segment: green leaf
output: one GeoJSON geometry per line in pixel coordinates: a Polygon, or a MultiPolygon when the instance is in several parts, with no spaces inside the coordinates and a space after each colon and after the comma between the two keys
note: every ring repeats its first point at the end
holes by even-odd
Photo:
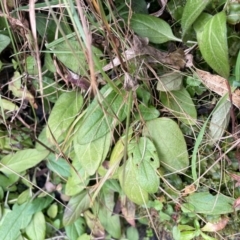
{"type": "Polygon", "coordinates": [[[95,215],[97,215],[102,225],[107,232],[113,237],[117,239],[121,239],[121,226],[120,219],[119,215],[113,214],[112,213],[114,210],[115,203],[114,198],[114,192],[109,186],[109,184],[104,184],[98,197],[100,201],[95,202],[93,208],[95,215]]]}
{"type": "Polygon", "coordinates": [[[28,56],[25,61],[27,73],[30,75],[37,75],[38,73],[37,63],[34,57],[32,56],[28,56]]]}
{"type": "Polygon", "coordinates": [[[101,89],[99,97],[96,97],[87,109],[87,111],[83,119],[80,124],[80,126],[76,134],[75,141],[75,146],[79,144],[80,145],[84,145],[92,142],[104,136],[108,133],[112,131],[118,124],[126,118],[127,106],[126,106],[124,97],[126,96],[126,92],[122,91],[119,93],[114,92],[109,85],[107,85],[101,89]]]}
{"type": "Polygon", "coordinates": [[[148,202],[148,192],[141,188],[137,180],[137,167],[135,163],[133,161],[131,157],[129,157],[127,161],[119,170],[119,180],[122,188],[124,192],[131,201],[135,203],[140,205],[148,202]]]}
{"type": "Polygon", "coordinates": [[[102,161],[105,159],[109,150],[111,142],[111,133],[109,133],[96,140],[84,145],[76,144],[78,143],[74,142],[74,149],[76,153],[76,156],[75,161],[79,161],[83,168],[88,174],[89,175],[93,175],[97,170],[102,161]]]}
{"type": "Polygon", "coordinates": [[[139,236],[138,231],[135,227],[128,227],[126,232],[127,236],[128,239],[135,240],[139,240],[139,236]]]}
{"type": "Polygon", "coordinates": [[[5,110],[8,111],[15,111],[19,110],[19,107],[10,101],[9,101],[5,99],[2,99],[0,96],[0,107],[1,111],[0,109],[1,112],[5,110]]]}
{"type": "Polygon", "coordinates": [[[83,99],[82,95],[74,91],[70,91],[72,92],[68,92],[61,94],[54,106],[48,120],[48,127],[46,131],[46,135],[49,140],[53,143],[55,142],[52,136],[53,135],[57,142],[59,142],[64,139],[66,132],[77,115],[81,108],[83,103],[83,99]]]}
{"type": "Polygon", "coordinates": [[[73,159],[73,164],[72,162],[73,167],[71,169],[71,176],[68,178],[65,189],[65,194],[69,196],[73,196],[79,193],[83,190],[85,189],[88,184],[89,180],[89,174],[87,174],[87,173],[80,163],[80,162],[73,159]]]}
{"type": "Polygon", "coordinates": [[[169,41],[177,41],[181,42],[181,39],[178,38],[173,35],[171,28],[168,24],[168,23],[163,20],[153,16],[142,14],[133,14],[130,23],[131,28],[133,29],[135,33],[142,37],[146,37],[148,38],[150,42],[157,43],[163,43],[169,41]]]}
{"type": "Polygon", "coordinates": [[[160,98],[162,103],[165,107],[170,109],[173,115],[175,116],[181,121],[186,124],[191,125],[195,125],[197,120],[197,112],[194,104],[191,97],[188,92],[185,88],[180,89],[182,90],[176,91],[172,91],[169,93],[161,92],[160,98]]]}
{"type": "Polygon", "coordinates": [[[86,233],[86,224],[84,218],[81,217],[79,218],[71,224],[65,227],[67,237],[70,239],[78,239],[78,237],[82,235],[85,231],[86,233]]]}
{"type": "Polygon", "coordinates": [[[159,168],[160,164],[159,157],[158,159],[157,151],[154,145],[148,138],[142,137],[138,140],[138,141],[134,140],[129,144],[128,149],[128,156],[132,156],[132,160],[135,166],[136,178],[136,180],[141,188],[145,190],[146,192],[151,193],[155,193],[158,189],[160,181],[159,182],[159,177],[157,176],[156,169],[159,168]]]}
{"type": "Polygon", "coordinates": [[[128,145],[128,156],[129,156],[127,161],[119,171],[119,177],[120,183],[123,189],[123,190],[130,200],[138,204],[142,204],[148,202],[148,193],[154,193],[158,190],[159,184],[159,178],[155,170],[160,166],[160,164],[156,149],[152,142],[148,138],[142,137],[138,141],[134,140],[128,145]]]}
{"type": "Polygon", "coordinates": [[[157,90],[166,92],[171,91],[181,90],[180,89],[182,85],[182,83],[183,75],[179,72],[172,72],[170,73],[165,74],[161,76],[160,75],[160,80],[162,81],[158,81],[157,88],[157,90]]]}
{"type": "Polygon", "coordinates": [[[142,119],[146,121],[154,119],[158,117],[159,117],[160,113],[154,106],[147,106],[143,104],[139,104],[138,107],[139,113],[137,113],[135,118],[137,119],[135,120],[140,120],[142,119]]]}
{"type": "Polygon", "coordinates": [[[234,25],[239,23],[240,21],[240,2],[236,3],[238,2],[230,2],[228,6],[227,20],[228,22],[229,23],[234,25]]]}
{"type": "Polygon", "coordinates": [[[184,36],[194,22],[202,12],[208,4],[211,1],[209,0],[187,0],[187,2],[184,8],[184,9],[181,21],[182,31],[183,31],[182,35],[184,36]]]}
{"type": "Polygon", "coordinates": [[[45,215],[41,212],[38,212],[34,214],[33,218],[30,223],[27,227],[26,229],[26,233],[30,239],[39,240],[44,240],[45,238],[46,226],[46,222],[44,216],[45,215]]]}
{"type": "Polygon", "coordinates": [[[73,223],[79,218],[81,214],[89,208],[91,201],[89,193],[86,191],[84,191],[79,194],[71,198],[65,209],[63,219],[63,225],[65,226],[69,225],[73,223]]]}
{"type": "Polygon", "coordinates": [[[9,37],[2,34],[0,34],[0,53],[8,46],[10,42],[10,38],[9,37]]]}
{"type": "Polygon", "coordinates": [[[231,104],[230,102],[226,100],[224,103],[219,106],[213,114],[210,123],[209,130],[210,130],[209,134],[210,138],[210,142],[213,144],[217,142],[221,138],[225,131],[229,123],[230,118],[230,114],[231,104]]]}
{"type": "Polygon", "coordinates": [[[201,33],[197,34],[197,38],[200,50],[204,59],[217,73],[225,78],[228,78],[230,69],[229,65],[228,54],[227,36],[226,21],[226,16],[224,12],[220,12],[211,18],[205,25],[201,33]]]}
{"type": "Polygon", "coordinates": [[[91,236],[87,234],[84,234],[80,236],[77,240],[91,240],[91,236]]]}
{"type": "Polygon", "coordinates": [[[12,240],[17,238],[21,229],[26,228],[29,223],[32,217],[33,211],[32,213],[31,204],[27,202],[21,205],[15,204],[13,207],[12,211],[6,214],[2,220],[0,229],[0,233],[1,239],[6,240],[12,240]]]}
{"type": "Polygon", "coordinates": [[[147,122],[145,127],[143,130],[143,135],[150,138],[153,142],[156,148],[161,164],[171,172],[178,172],[185,171],[188,166],[189,166],[188,153],[184,137],[181,131],[178,126],[173,120],[166,118],[159,118],[147,122]]]}
{"type": "Polygon", "coordinates": [[[33,200],[31,204],[32,206],[32,212],[35,213],[39,212],[48,207],[52,202],[54,198],[49,196],[44,196],[46,197],[39,197],[33,200]]]}
{"type": "Polygon", "coordinates": [[[1,163],[0,171],[8,174],[14,172],[15,172],[19,173],[28,169],[35,166],[43,160],[46,158],[50,151],[46,150],[39,151],[35,149],[27,149],[25,150],[21,150],[13,154],[9,154],[6,156],[2,158],[1,163]]]}
{"type": "Polygon", "coordinates": [[[228,197],[221,194],[212,195],[208,192],[200,192],[198,193],[194,193],[187,197],[186,198],[187,203],[183,204],[185,208],[192,207],[194,207],[194,212],[196,213],[200,213],[210,215],[218,215],[230,213],[234,212],[233,206],[234,200],[233,198],[228,197]]]}
{"type": "Polygon", "coordinates": [[[47,158],[47,165],[48,169],[49,169],[54,172],[60,176],[65,177],[69,177],[70,175],[70,164],[65,159],[61,158],[56,158],[56,157],[52,152],[47,158]]]}

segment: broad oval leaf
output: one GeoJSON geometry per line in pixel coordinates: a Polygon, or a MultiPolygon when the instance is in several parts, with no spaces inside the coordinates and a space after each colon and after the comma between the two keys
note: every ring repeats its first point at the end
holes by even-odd
{"type": "Polygon", "coordinates": [[[36,165],[46,158],[49,153],[49,151],[47,150],[43,150],[39,151],[35,149],[28,149],[24,150],[21,150],[13,154],[9,154],[6,156],[2,158],[1,163],[0,171],[7,174],[12,173],[14,172],[19,173],[28,169],[35,166],[36,165]]]}
{"type": "Polygon", "coordinates": [[[48,127],[46,131],[46,135],[50,142],[54,143],[55,142],[54,138],[58,142],[59,142],[64,139],[64,136],[69,127],[74,120],[81,108],[83,103],[83,99],[82,95],[74,91],[70,91],[72,92],[68,92],[61,94],[54,106],[48,120],[48,127]]]}
{"type": "Polygon", "coordinates": [[[146,37],[148,38],[150,42],[157,43],[163,43],[169,41],[177,41],[181,42],[181,39],[178,38],[173,35],[171,28],[168,23],[163,20],[153,16],[142,14],[133,14],[130,23],[131,28],[133,29],[135,33],[142,37],[146,37]]]}
{"type": "Polygon", "coordinates": [[[150,138],[153,142],[157,150],[158,156],[163,167],[167,168],[170,172],[180,172],[185,171],[189,164],[188,153],[184,137],[181,131],[176,123],[172,120],[168,118],[159,118],[147,122],[145,127],[143,130],[143,135],[150,138]]]}
{"type": "Polygon", "coordinates": [[[35,213],[30,223],[27,227],[26,229],[26,233],[30,239],[39,240],[44,240],[45,238],[46,227],[46,223],[44,215],[42,212],[39,212],[35,213]]]}
{"type": "Polygon", "coordinates": [[[194,104],[190,95],[186,89],[182,88],[181,90],[176,91],[172,91],[169,93],[161,92],[160,98],[162,103],[165,107],[170,109],[173,115],[175,116],[181,121],[186,124],[191,125],[195,125],[197,120],[197,112],[194,104]]]}
{"type": "Polygon", "coordinates": [[[214,16],[207,22],[203,28],[202,32],[197,34],[197,38],[200,50],[205,61],[210,65],[212,69],[216,71],[217,73],[225,78],[228,78],[230,69],[229,65],[228,54],[227,36],[226,19],[226,15],[223,11],[214,16]]]}
{"type": "Polygon", "coordinates": [[[137,180],[137,173],[136,164],[134,164],[132,158],[131,160],[131,156],[126,163],[119,169],[119,180],[122,188],[124,192],[131,201],[135,203],[140,205],[145,203],[148,202],[148,193],[142,188],[140,186],[137,180]]]}
{"type": "Polygon", "coordinates": [[[71,198],[66,207],[64,212],[63,221],[63,225],[66,226],[74,223],[81,215],[81,214],[89,208],[91,201],[89,193],[86,190],[71,198]]]}
{"type": "Polygon", "coordinates": [[[75,147],[77,144],[84,145],[90,143],[102,137],[113,130],[118,124],[126,118],[127,106],[125,103],[126,100],[123,98],[126,96],[126,92],[122,91],[119,93],[114,92],[112,88],[107,84],[100,92],[99,96],[95,98],[88,108],[86,113],[84,117],[79,124],[79,127],[75,139],[75,147]]]}
{"type": "Polygon", "coordinates": [[[208,192],[201,192],[197,193],[194,193],[187,197],[186,198],[187,203],[182,205],[187,209],[190,208],[194,208],[194,212],[196,213],[200,213],[210,215],[220,215],[230,213],[234,211],[233,207],[234,199],[226,196],[222,194],[213,195],[208,192]]]}
{"type": "Polygon", "coordinates": [[[131,158],[133,162],[132,167],[135,168],[136,178],[136,180],[141,188],[147,192],[150,193],[155,193],[158,189],[160,181],[159,182],[159,177],[157,176],[156,169],[160,166],[160,162],[158,156],[157,151],[154,145],[149,139],[145,137],[141,137],[138,141],[133,141],[129,144],[128,149],[128,155],[132,157],[131,158]]]}
{"type": "Polygon", "coordinates": [[[230,114],[231,104],[230,102],[226,100],[225,102],[214,111],[212,116],[209,128],[210,132],[209,134],[211,139],[210,140],[211,143],[213,144],[217,142],[221,138],[225,131],[228,125],[230,118],[230,114]]]}
{"type": "Polygon", "coordinates": [[[211,1],[209,0],[188,0],[184,8],[183,15],[182,14],[181,24],[183,32],[182,35],[184,36],[194,22],[202,12],[208,4],[211,1]]]}
{"type": "Polygon", "coordinates": [[[90,175],[93,175],[97,170],[100,164],[105,158],[109,150],[111,142],[111,133],[107,133],[107,134],[100,138],[96,140],[83,145],[78,144],[78,142],[74,141],[74,148],[76,155],[76,159],[73,161],[79,161],[82,166],[86,172],[90,175]]]}

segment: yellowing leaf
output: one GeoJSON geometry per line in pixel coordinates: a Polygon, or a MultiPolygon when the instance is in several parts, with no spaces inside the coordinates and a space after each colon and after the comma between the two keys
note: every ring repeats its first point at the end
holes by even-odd
{"type": "Polygon", "coordinates": [[[9,90],[13,92],[11,93],[16,97],[21,98],[19,99],[24,99],[30,102],[31,105],[35,108],[37,108],[37,106],[35,102],[35,100],[33,96],[26,88],[22,88],[21,83],[21,77],[22,77],[19,72],[16,71],[14,74],[14,75],[11,82],[9,84],[9,90]]]}
{"type": "Polygon", "coordinates": [[[226,22],[226,16],[224,12],[220,12],[212,17],[205,25],[201,33],[197,34],[197,38],[200,50],[205,61],[220,75],[228,79],[230,69],[229,65],[228,54],[227,35],[226,22]]]}
{"type": "Polygon", "coordinates": [[[0,98],[0,108],[3,110],[10,111],[14,111],[19,110],[19,107],[10,101],[9,101],[5,99],[0,98]]]}

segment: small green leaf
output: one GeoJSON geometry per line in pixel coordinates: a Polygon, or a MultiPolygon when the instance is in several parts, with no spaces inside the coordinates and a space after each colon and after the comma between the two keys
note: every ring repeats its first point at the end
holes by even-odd
{"type": "Polygon", "coordinates": [[[46,135],[49,140],[53,143],[55,142],[54,140],[55,138],[57,142],[58,142],[64,139],[66,132],[80,110],[82,106],[83,102],[83,98],[81,94],[77,93],[78,92],[70,91],[72,92],[68,92],[61,94],[54,106],[48,120],[48,127],[46,131],[46,135]],[[54,138],[53,140],[52,134],[54,138]]]}
{"type": "Polygon", "coordinates": [[[58,205],[55,203],[54,203],[48,208],[47,213],[47,215],[51,218],[53,219],[57,216],[58,212],[58,205]]]}
{"type": "Polygon", "coordinates": [[[161,19],[154,16],[147,15],[143,14],[133,14],[130,24],[131,28],[133,29],[135,33],[142,37],[146,37],[148,38],[150,42],[157,43],[163,43],[169,41],[177,41],[181,42],[181,39],[178,38],[173,35],[171,28],[168,24],[168,23],[161,19]]]}
{"type": "Polygon", "coordinates": [[[45,215],[41,212],[38,212],[34,214],[33,218],[30,223],[26,229],[26,233],[30,239],[39,240],[44,240],[45,238],[46,226],[46,222],[44,216],[45,215]]]}
{"type": "Polygon", "coordinates": [[[10,42],[10,38],[9,37],[2,34],[0,34],[0,53],[8,46],[10,42]]]}
{"type": "Polygon", "coordinates": [[[157,88],[157,90],[166,92],[171,91],[181,90],[180,89],[182,85],[182,83],[183,75],[179,72],[172,72],[163,75],[159,77],[160,79],[160,81],[158,81],[157,88]]]}
{"type": "Polygon", "coordinates": [[[221,194],[212,195],[208,192],[201,192],[197,193],[194,193],[187,197],[186,198],[187,203],[186,208],[188,205],[194,207],[194,212],[196,213],[200,213],[210,215],[218,215],[230,213],[234,212],[233,206],[234,200],[233,198],[228,197],[221,194]]]}
{"type": "Polygon", "coordinates": [[[9,101],[5,99],[2,99],[0,96],[0,109],[1,109],[0,111],[4,110],[9,111],[15,111],[19,110],[19,107],[10,101],[9,101]]]}
{"type": "Polygon", "coordinates": [[[63,225],[65,226],[69,225],[73,223],[79,218],[81,214],[89,208],[91,201],[89,193],[86,191],[84,191],[79,194],[71,198],[65,209],[63,219],[63,225]]]}
{"type": "Polygon", "coordinates": [[[221,138],[225,131],[228,125],[230,119],[230,115],[231,103],[227,100],[218,107],[213,113],[210,123],[209,130],[210,130],[209,134],[210,138],[210,142],[213,144],[217,142],[221,138]]]}
{"type": "Polygon", "coordinates": [[[154,119],[158,117],[159,117],[160,113],[154,106],[147,106],[143,104],[139,104],[138,109],[139,111],[140,112],[136,114],[136,120],[140,120],[142,119],[146,121],[154,119]]]}
{"type": "Polygon", "coordinates": [[[37,75],[38,73],[37,63],[34,57],[32,56],[28,56],[26,59],[26,63],[25,61],[27,73],[30,75],[37,75]]]}
{"type": "Polygon", "coordinates": [[[184,36],[194,22],[202,12],[208,4],[211,1],[209,0],[187,0],[187,2],[184,8],[183,15],[182,14],[181,24],[183,32],[182,35],[184,36]]]}
{"type": "Polygon", "coordinates": [[[82,235],[85,231],[86,233],[86,224],[84,218],[81,217],[79,218],[71,224],[65,227],[66,232],[66,236],[67,235],[69,239],[78,239],[78,237],[82,235]]]}
{"type": "Polygon", "coordinates": [[[182,90],[176,91],[172,91],[169,93],[161,92],[160,98],[162,103],[165,107],[170,109],[173,115],[175,116],[181,121],[186,124],[191,125],[195,125],[197,120],[197,112],[194,104],[191,97],[188,92],[185,88],[180,89],[182,90]]]}
{"type": "Polygon", "coordinates": [[[27,149],[25,150],[21,150],[13,154],[9,154],[6,156],[2,158],[1,163],[0,171],[8,174],[14,172],[20,173],[21,172],[33,167],[46,158],[50,151],[46,150],[39,151],[35,149],[27,149]]]}
{"type": "Polygon", "coordinates": [[[220,12],[211,18],[205,25],[201,34],[197,34],[197,38],[200,50],[204,59],[217,73],[225,78],[228,78],[230,69],[229,65],[228,54],[227,36],[226,19],[226,15],[224,12],[220,12]]]}
{"type": "Polygon", "coordinates": [[[159,118],[147,122],[145,127],[143,130],[143,135],[151,139],[153,142],[157,150],[158,156],[160,160],[162,165],[170,171],[173,172],[178,172],[185,171],[188,166],[189,166],[188,153],[185,141],[182,133],[178,126],[173,120],[166,118],[159,118]]]}

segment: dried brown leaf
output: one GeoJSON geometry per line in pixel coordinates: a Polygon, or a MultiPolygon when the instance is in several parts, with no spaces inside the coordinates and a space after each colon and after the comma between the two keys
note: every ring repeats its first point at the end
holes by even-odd
{"type": "Polygon", "coordinates": [[[201,230],[203,231],[212,232],[216,232],[221,230],[224,229],[227,224],[229,220],[227,217],[222,218],[220,221],[219,221],[216,223],[212,223],[208,222],[201,230]]]}
{"type": "MultiPolygon", "coordinates": [[[[228,90],[227,81],[225,78],[221,77],[218,75],[214,75],[208,72],[198,69],[196,69],[196,72],[198,76],[205,86],[212,91],[222,96],[228,93],[228,90]]],[[[235,90],[232,94],[232,99],[233,103],[236,107],[240,108],[240,90],[235,90]]]]}
{"type": "Polygon", "coordinates": [[[240,197],[238,197],[234,202],[233,206],[235,210],[239,210],[240,208],[240,197]]]}
{"type": "Polygon", "coordinates": [[[131,226],[135,227],[135,213],[136,207],[135,209],[135,204],[126,197],[122,197],[121,199],[121,203],[122,213],[126,220],[131,226]]]}

